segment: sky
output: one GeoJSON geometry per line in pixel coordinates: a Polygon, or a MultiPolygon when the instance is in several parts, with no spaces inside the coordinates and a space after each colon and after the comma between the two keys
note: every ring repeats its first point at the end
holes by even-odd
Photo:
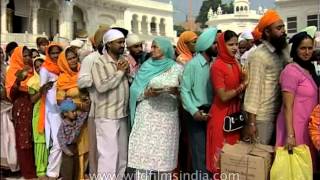
{"type": "MultiPolygon", "coordinates": [[[[188,8],[189,0],[172,0],[175,12],[174,13],[174,23],[176,23],[183,22],[185,19],[188,12],[189,6],[188,8]]],[[[257,8],[261,5],[264,8],[271,8],[275,6],[274,4],[275,0],[250,0],[251,4],[250,8],[254,10],[255,9],[259,9],[257,8]]],[[[192,0],[193,17],[194,16],[195,18],[198,14],[203,0],[192,0]]],[[[164,2],[168,2],[171,0],[154,0],[157,1],[164,2]]],[[[222,0],[222,2],[229,2],[232,0],[222,0]]]]}

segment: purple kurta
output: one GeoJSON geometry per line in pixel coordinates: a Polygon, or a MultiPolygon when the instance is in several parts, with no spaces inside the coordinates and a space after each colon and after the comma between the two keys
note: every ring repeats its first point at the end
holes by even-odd
{"type": "MultiPolygon", "coordinates": [[[[306,72],[303,68],[296,64],[293,63],[286,66],[284,70],[281,73],[280,78],[281,90],[289,92],[294,94],[293,113],[293,125],[294,133],[297,145],[304,144],[308,145],[310,149],[314,161],[315,150],[313,146],[309,135],[308,126],[309,121],[311,113],[314,108],[317,104],[317,86],[312,78],[312,76],[306,72]]],[[[279,114],[277,119],[276,140],[276,146],[284,146],[286,143],[287,136],[285,120],[284,111],[283,105],[282,104],[281,111],[279,114]]]]}

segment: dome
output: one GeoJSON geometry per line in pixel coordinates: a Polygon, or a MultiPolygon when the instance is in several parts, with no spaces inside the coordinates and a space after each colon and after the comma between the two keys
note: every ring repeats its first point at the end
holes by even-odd
{"type": "Polygon", "coordinates": [[[244,14],[242,13],[247,13],[250,9],[249,4],[250,4],[249,0],[234,0],[234,10],[235,14],[241,13],[244,14]]]}

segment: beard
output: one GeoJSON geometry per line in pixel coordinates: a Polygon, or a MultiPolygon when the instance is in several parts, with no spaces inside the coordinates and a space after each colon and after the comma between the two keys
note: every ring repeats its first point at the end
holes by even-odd
{"type": "Polygon", "coordinates": [[[279,37],[271,36],[270,38],[270,42],[276,50],[276,52],[279,56],[282,52],[282,50],[286,48],[288,44],[287,41],[287,36],[288,35],[284,34],[283,35],[279,37]]]}

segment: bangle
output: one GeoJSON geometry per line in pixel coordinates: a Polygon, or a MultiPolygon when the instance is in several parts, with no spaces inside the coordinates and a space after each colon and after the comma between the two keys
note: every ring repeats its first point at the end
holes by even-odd
{"type": "Polygon", "coordinates": [[[295,137],[294,134],[290,134],[289,133],[288,138],[294,138],[295,137]]]}
{"type": "Polygon", "coordinates": [[[257,125],[253,122],[251,122],[247,125],[252,126],[254,126],[257,125]]]}

